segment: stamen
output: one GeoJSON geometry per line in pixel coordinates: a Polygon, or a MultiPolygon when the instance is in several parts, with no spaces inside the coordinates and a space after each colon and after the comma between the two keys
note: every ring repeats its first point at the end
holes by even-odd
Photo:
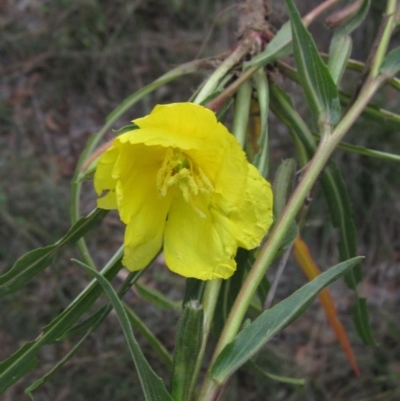
{"type": "Polygon", "coordinates": [[[202,216],[204,215],[195,205],[194,198],[200,193],[210,193],[214,191],[213,186],[208,178],[201,169],[193,163],[191,159],[178,150],[172,148],[168,148],[162,165],[157,174],[157,187],[161,196],[166,196],[169,188],[175,185],[179,187],[185,200],[192,205],[195,210],[202,216]]]}

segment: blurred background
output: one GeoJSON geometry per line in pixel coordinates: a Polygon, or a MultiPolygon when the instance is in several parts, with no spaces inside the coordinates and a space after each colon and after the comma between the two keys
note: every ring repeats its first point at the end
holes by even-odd
{"type": "MultiPolygon", "coordinates": [[[[19,257],[31,249],[55,243],[70,227],[69,207],[71,179],[78,159],[89,137],[102,127],[108,114],[129,95],[180,63],[224,52],[236,44],[237,3],[232,0],[113,0],[0,0],[0,273],[6,272],[19,257]]],[[[270,373],[307,379],[307,385],[299,387],[274,381],[246,370],[240,371],[228,389],[226,400],[328,400],[387,401],[400,399],[400,242],[400,165],[337,151],[334,157],[343,172],[354,207],[360,254],[366,255],[361,291],[368,299],[372,325],[377,347],[366,347],[357,336],[351,318],[352,295],[341,282],[331,287],[341,319],[346,328],[362,373],[360,378],[355,377],[318,304],[314,304],[306,314],[269,343],[258,362],[270,373]]],[[[111,314],[97,332],[91,336],[69,362],[34,394],[37,401],[96,400],[100,401],[141,399],[138,380],[117,319],[111,314]]],[[[25,342],[38,337],[41,328],[58,315],[88,283],[87,274],[69,260],[79,255],[72,246],[58,254],[52,265],[19,292],[0,300],[0,360],[7,358],[25,342]]],[[[322,270],[336,263],[337,234],[327,222],[328,213],[320,192],[315,197],[303,236],[322,270]]],[[[198,74],[182,78],[157,90],[136,105],[114,128],[122,127],[132,119],[148,113],[155,104],[187,100],[205,76],[198,74]]],[[[400,149],[399,127],[390,124],[380,125],[362,118],[346,137],[347,142],[395,153],[400,149]]],[[[125,298],[171,351],[174,345],[174,331],[179,316],[176,312],[157,309],[132,292],[125,298]]],[[[110,213],[87,241],[99,266],[103,265],[122,243],[123,229],[116,214],[110,213]]],[[[62,343],[44,347],[40,354],[40,367],[0,397],[1,401],[27,400],[24,389],[47,371],[72,348],[78,339],[72,338],[62,343]]],[[[373,1],[369,17],[354,35],[353,59],[365,60],[379,25],[385,2],[373,1]]],[[[144,283],[159,290],[172,300],[181,300],[185,281],[167,272],[161,260],[143,278],[144,283]]],[[[270,123],[271,159],[271,181],[280,160],[294,155],[294,147],[286,129],[272,114],[270,123]]],[[[278,302],[307,281],[292,259],[286,268],[274,301],[278,302]]],[[[327,52],[331,35],[320,18],[310,28],[321,51],[327,52]]],[[[400,97],[394,90],[384,88],[374,100],[389,110],[399,111],[400,97]]],[[[301,91],[289,81],[275,74],[275,79],[288,90],[301,113],[308,118],[301,91]]],[[[287,20],[282,1],[273,2],[272,23],[277,29],[287,20]]],[[[91,184],[87,183],[83,197],[83,213],[90,211],[96,203],[91,184]]],[[[166,370],[147,344],[138,336],[156,371],[165,377],[166,370]]],[[[341,88],[350,94],[356,82],[357,74],[346,74],[341,88]]],[[[303,15],[321,1],[296,2],[303,15]]],[[[269,274],[273,281],[275,268],[271,267],[269,274]]],[[[398,34],[391,45],[399,45],[398,34]]],[[[105,304],[103,298],[95,306],[105,304]]]]}

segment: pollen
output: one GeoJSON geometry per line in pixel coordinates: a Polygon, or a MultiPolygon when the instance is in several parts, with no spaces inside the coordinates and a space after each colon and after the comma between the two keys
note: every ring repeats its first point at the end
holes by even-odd
{"type": "Polygon", "coordinates": [[[214,192],[214,188],[210,181],[200,168],[186,155],[179,150],[170,147],[167,150],[162,165],[157,174],[157,187],[158,191],[161,196],[166,196],[169,188],[175,186],[179,188],[183,197],[187,202],[192,203],[194,198],[200,193],[205,193],[205,194],[214,192]]]}

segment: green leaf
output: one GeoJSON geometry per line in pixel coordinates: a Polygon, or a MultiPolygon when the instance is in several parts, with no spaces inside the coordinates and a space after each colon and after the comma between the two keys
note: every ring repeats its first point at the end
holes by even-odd
{"type": "Polygon", "coordinates": [[[174,302],[165,297],[161,292],[153,288],[151,288],[139,282],[138,281],[135,285],[136,290],[141,298],[163,309],[174,310],[179,312],[182,310],[180,302],[174,302]]]}
{"type": "Polygon", "coordinates": [[[128,317],[124,307],[117,294],[110,283],[99,273],[87,265],[79,261],[75,260],[78,263],[88,271],[92,275],[93,275],[100,284],[108,297],[116,313],[124,333],[131,354],[139,376],[146,401],[173,401],[170,395],[167,391],[161,378],[157,376],[146,360],[139,345],[136,340],[128,317]]]}
{"type": "Polygon", "coordinates": [[[370,6],[371,0],[364,0],[355,14],[349,19],[344,23],[338,27],[335,31],[334,37],[338,38],[343,35],[348,35],[352,33],[356,29],[357,29],[364,20],[367,15],[370,6]]]}
{"type": "Polygon", "coordinates": [[[235,103],[235,107],[233,123],[231,132],[236,138],[242,148],[246,147],[245,146],[250,111],[250,107],[252,95],[252,85],[250,81],[245,81],[239,88],[236,94],[235,103]]]}
{"type": "MultiPolygon", "coordinates": [[[[329,208],[333,225],[340,229],[340,239],[338,243],[338,247],[340,259],[343,261],[355,256],[357,253],[356,236],[356,232],[353,219],[352,207],[349,195],[340,170],[336,166],[333,162],[329,162],[322,177],[321,181],[326,200],[329,208]]],[[[358,333],[365,344],[373,344],[373,338],[369,321],[367,308],[361,301],[358,295],[357,286],[362,279],[362,270],[360,264],[356,264],[344,277],[344,279],[349,288],[354,290],[357,298],[354,306],[353,321],[358,333]]]]}
{"type": "Polygon", "coordinates": [[[137,130],[139,127],[135,124],[131,123],[131,124],[124,126],[116,130],[112,130],[115,135],[118,136],[130,131],[137,130]]]}
{"type": "Polygon", "coordinates": [[[31,251],[20,258],[16,262],[10,270],[0,277],[0,298],[19,290],[24,284],[51,264],[53,256],[60,248],[66,244],[75,242],[84,235],[91,230],[104,218],[108,211],[100,209],[95,209],[91,214],[78,220],[69,230],[63,238],[53,245],[31,251]]]}
{"type": "Polygon", "coordinates": [[[250,369],[263,376],[279,382],[284,383],[295,385],[305,385],[306,383],[304,379],[293,378],[279,375],[266,372],[259,366],[254,362],[253,361],[249,361],[245,366],[250,368],[250,369]]]}
{"type": "Polygon", "coordinates": [[[333,80],[327,67],[322,60],[319,54],[311,35],[304,26],[302,22],[299,14],[292,0],[285,0],[290,15],[293,38],[293,50],[300,80],[305,96],[307,102],[317,121],[319,126],[323,126],[327,124],[334,124],[338,121],[341,112],[337,88],[333,80]]]}
{"type": "Polygon", "coordinates": [[[237,268],[233,275],[228,280],[223,280],[221,286],[214,314],[213,326],[212,326],[215,337],[218,337],[222,331],[229,314],[243,283],[246,273],[249,271],[255,260],[254,254],[256,250],[246,250],[242,248],[239,248],[236,255],[235,259],[237,263],[237,268]]]}
{"type": "Polygon", "coordinates": [[[284,250],[288,248],[295,240],[297,236],[299,233],[299,229],[295,221],[293,221],[290,225],[284,237],[280,246],[280,250],[284,250]]]}
{"type": "Polygon", "coordinates": [[[86,339],[98,326],[109,312],[103,308],[98,312],[103,312],[95,315],[97,319],[93,319],[90,329],[86,333],[72,349],[54,366],[44,375],[33,383],[29,387],[25,389],[25,393],[33,400],[32,392],[38,388],[46,382],[67,362],[76,352],[86,339]]]}
{"type": "MultiPolygon", "coordinates": [[[[370,103],[362,112],[362,116],[367,118],[381,125],[382,126],[397,130],[400,130],[400,115],[389,111],[378,106],[370,103]]],[[[350,97],[346,94],[340,92],[340,100],[344,105],[348,104],[350,97]]]]}
{"type": "Polygon", "coordinates": [[[365,344],[375,346],[376,344],[373,338],[370,326],[369,316],[367,304],[365,298],[358,298],[355,305],[352,307],[353,321],[354,319],[356,329],[359,335],[363,340],[365,344]]]}
{"type": "Polygon", "coordinates": [[[339,83],[345,70],[346,70],[348,60],[351,54],[352,46],[352,38],[348,35],[342,35],[335,40],[331,42],[329,53],[329,57],[328,66],[330,72],[333,80],[336,84],[339,83]]]}
{"type": "Polygon", "coordinates": [[[262,68],[255,73],[254,80],[260,112],[261,125],[260,130],[260,136],[258,141],[259,151],[255,156],[252,163],[256,166],[260,173],[264,178],[268,178],[269,166],[269,151],[268,128],[269,99],[269,83],[265,71],[262,68]]]}
{"type": "Polygon", "coordinates": [[[351,53],[352,45],[352,41],[350,36],[351,32],[357,28],[364,20],[369,10],[371,0],[364,0],[355,14],[347,21],[338,28],[336,29],[330,45],[328,66],[335,83],[339,82],[346,68],[351,53]]]}
{"type": "MultiPolygon", "coordinates": [[[[38,362],[36,355],[42,346],[53,343],[72,327],[73,325],[86,310],[90,308],[102,292],[101,288],[97,281],[93,281],[85,288],[72,304],[47,326],[43,328],[42,334],[35,340],[24,345],[7,359],[0,363],[0,394],[31,370],[34,369],[38,362]]],[[[101,273],[105,276],[105,279],[110,280],[115,277],[121,268],[122,248],[114,256],[104,268],[101,273]]]]}
{"type": "Polygon", "coordinates": [[[173,361],[173,369],[171,377],[171,394],[174,401],[186,401],[191,399],[193,390],[195,386],[197,364],[201,352],[203,337],[203,324],[204,314],[202,305],[196,300],[188,302],[184,307],[177,329],[175,351],[173,361]]]}
{"type": "Polygon", "coordinates": [[[85,331],[89,330],[91,328],[96,324],[100,317],[105,317],[111,310],[110,305],[105,305],[100,309],[89,317],[80,323],[72,327],[68,330],[61,336],[57,339],[57,343],[80,334],[85,331]]]}
{"type": "Polygon", "coordinates": [[[316,150],[316,143],[311,132],[308,127],[304,122],[302,118],[293,107],[290,97],[279,87],[275,85],[271,85],[271,109],[278,118],[287,125],[294,140],[300,139],[307,151],[307,159],[303,162],[308,162],[316,150]]]}
{"type": "Polygon", "coordinates": [[[398,47],[387,54],[382,63],[379,69],[379,73],[385,75],[389,78],[393,78],[400,70],[400,47],[398,47]]]}
{"type": "MultiPolygon", "coordinates": [[[[357,254],[356,239],[356,233],[353,218],[352,207],[348,192],[341,173],[334,163],[330,161],[322,177],[322,185],[327,203],[329,208],[333,225],[340,229],[340,239],[338,243],[338,247],[340,256],[340,260],[344,261],[353,257],[357,254]]],[[[345,275],[345,280],[348,286],[356,291],[357,284],[362,280],[361,264],[357,264],[349,273],[345,275]]]]}
{"type": "MultiPolygon", "coordinates": [[[[54,375],[75,353],[91,333],[94,332],[112,310],[111,304],[107,304],[87,319],[70,329],[63,335],[56,340],[61,341],[77,334],[83,331],[87,331],[81,339],[52,369],[26,389],[25,393],[33,399],[32,392],[42,385],[54,375]]],[[[132,324],[140,331],[167,366],[170,369],[172,365],[172,358],[167,351],[138,317],[126,305],[125,307],[129,318],[132,324]]],[[[121,299],[132,284],[136,282],[141,275],[143,271],[132,273],[130,273],[118,291],[118,295],[121,299]]]]}
{"type": "Polygon", "coordinates": [[[164,363],[169,370],[171,370],[173,361],[171,355],[164,346],[155,336],[146,325],[134,312],[128,305],[124,305],[127,314],[133,328],[137,329],[138,332],[142,335],[164,363]]]}
{"type": "Polygon", "coordinates": [[[290,195],[293,189],[296,164],[294,159],[287,159],[282,161],[275,175],[273,184],[273,188],[274,202],[273,201],[274,217],[275,221],[279,218],[283,210],[286,205],[290,195]]]}
{"type": "MultiPolygon", "coordinates": [[[[362,155],[368,157],[379,159],[382,159],[386,161],[396,162],[400,162],[400,155],[375,150],[364,147],[341,142],[338,147],[349,152],[362,155]]],[[[320,140],[320,135],[314,135],[316,140],[320,140]]]]}
{"type": "Polygon", "coordinates": [[[286,327],[303,314],[308,307],[323,288],[340,277],[356,264],[360,262],[361,257],[356,257],[333,267],[302,287],[286,299],[270,309],[265,311],[254,321],[247,327],[238,334],[234,341],[227,345],[221,352],[212,366],[210,372],[211,378],[219,383],[223,383],[230,375],[251,358],[275,335],[286,327]]]}
{"type": "Polygon", "coordinates": [[[289,22],[286,22],[280,29],[275,36],[271,41],[266,47],[262,53],[252,59],[248,62],[244,63],[245,68],[256,66],[263,66],[267,64],[271,63],[279,59],[289,56],[292,52],[292,39],[291,26],[289,22]]]}

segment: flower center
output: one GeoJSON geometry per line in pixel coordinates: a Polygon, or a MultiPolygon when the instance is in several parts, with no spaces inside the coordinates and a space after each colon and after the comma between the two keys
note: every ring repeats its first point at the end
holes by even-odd
{"type": "Polygon", "coordinates": [[[157,187],[160,194],[165,197],[169,188],[175,185],[180,189],[185,200],[191,203],[193,202],[193,197],[201,193],[210,193],[214,191],[214,189],[210,181],[199,166],[195,165],[191,160],[179,150],[172,148],[168,148],[162,165],[157,174],[157,187]]]}

